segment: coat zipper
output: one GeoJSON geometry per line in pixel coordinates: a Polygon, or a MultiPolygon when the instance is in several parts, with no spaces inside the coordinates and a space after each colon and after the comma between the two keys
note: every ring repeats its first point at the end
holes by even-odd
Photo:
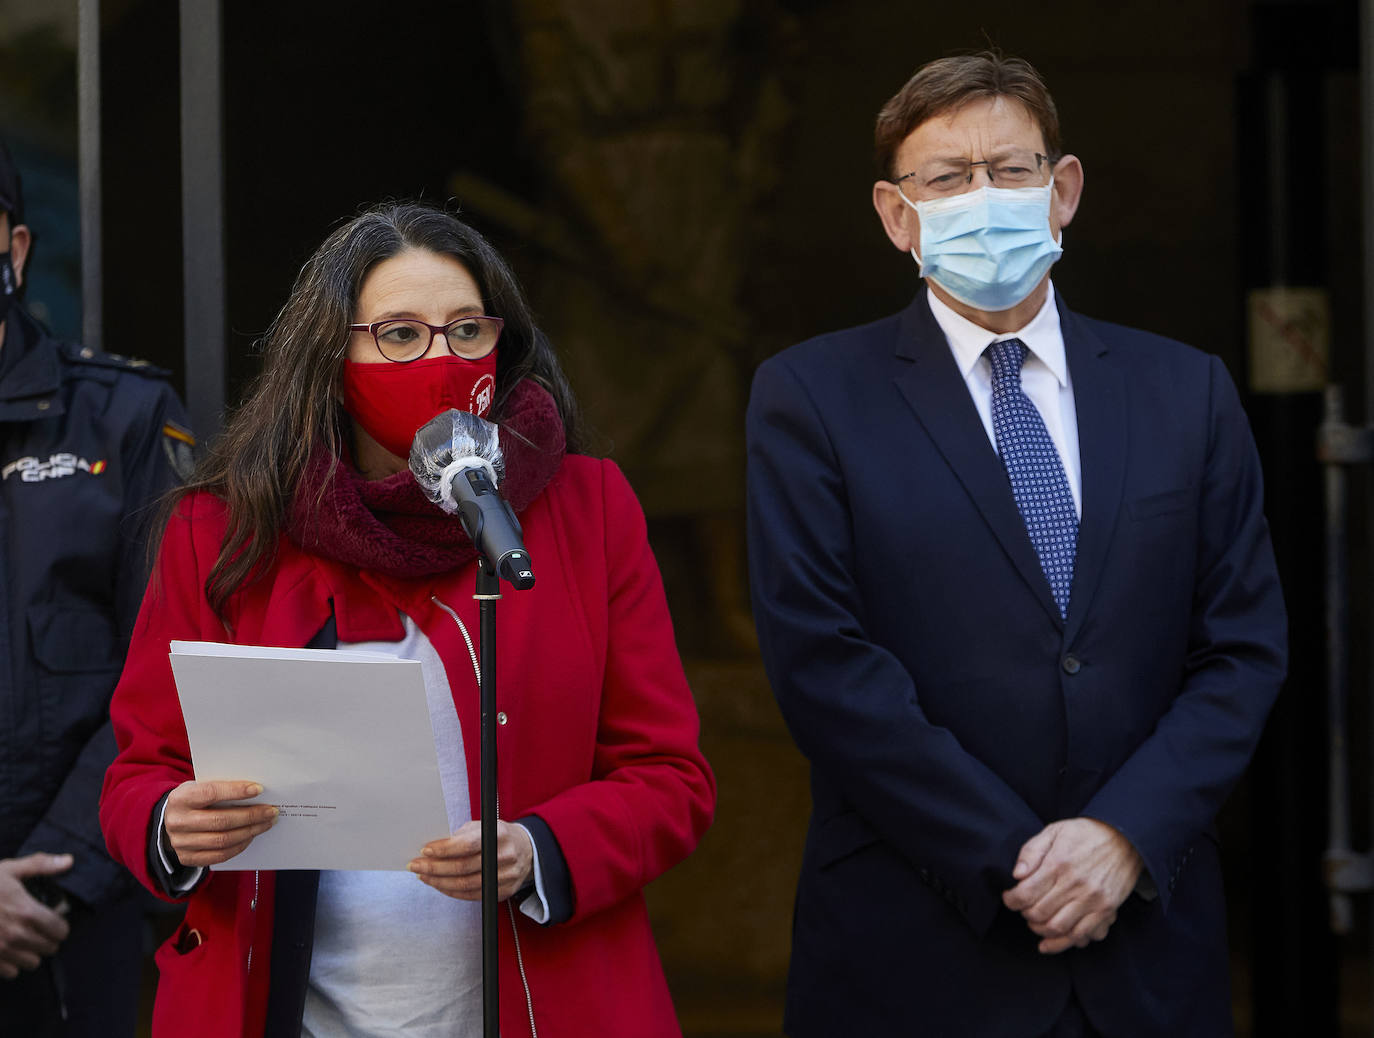
{"type": "MultiPolygon", "coordinates": [[[[250,911],[256,913],[259,897],[259,892],[260,872],[255,870],[254,875],[254,895],[250,902],[250,911]]],[[[246,968],[247,974],[251,976],[251,972],[254,946],[253,945],[253,936],[250,936],[250,942],[248,950],[246,968]]],[[[252,927],[252,934],[256,934],[256,920],[254,916],[252,927]]]]}
{"type": "MultiPolygon", "coordinates": [[[[531,991],[523,958],[514,909],[509,898],[506,902],[512,931],[515,955],[524,993],[531,1032],[531,1038],[538,1038],[531,991]]],[[[480,692],[481,678],[480,665],[474,644],[464,623],[455,611],[435,595],[431,595],[431,601],[452,618],[459,628],[468,649],[474,671],[475,679],[480,692]]],[[[496,793],[496,817],[501,820],[499,788],[496,793]]]]}
{"type": "Polygon", "coordinates": [[[538,1038],[529,984],[521,951],[521,945],[516,922],[515,911],[509,898],[506,903],[510,918],[517,964],[525,994],[528,1014],[532,1038],[538,1038]]]}

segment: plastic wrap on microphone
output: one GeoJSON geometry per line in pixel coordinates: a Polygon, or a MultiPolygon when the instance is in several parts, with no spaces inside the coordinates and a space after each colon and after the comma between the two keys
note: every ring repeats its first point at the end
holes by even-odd
{"type": "Polygon", "coordinates": [[[504,475],[504,463],[499,444],[498,427],[470,413],[451,409],[431,420],[416,433],[409,461],[411,470],[427,497],[446,511],[457,516],[480,553],[496,573],[519,591],[533,588],[535,580],[519,521],[508,503],[499,494],[498,488],[504,475]]]}
{"type": "Polygon", "coordinates": [[[504,480],[505,466],[504,456],[499,444],[499,426],[469,412],[451,409],[435,417],[417,432],[410,452],[409,467],[426,496],[448,513],[457,514],[460,505],[453,495],[453,477],[463,470],[480,467],[486,470],[498,489],[504,480]]]}

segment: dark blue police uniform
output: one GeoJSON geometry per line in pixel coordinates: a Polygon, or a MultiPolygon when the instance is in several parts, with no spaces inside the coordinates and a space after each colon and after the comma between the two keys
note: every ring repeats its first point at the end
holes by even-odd
{"type": "Polygon", "coordinates": [[[75,866],[52,880],[70,903],[71,934],[53,960],[14,981],[0,981],[0,1035],[116,1035],[133,1033],[142,958],[140,904],[129,876],[107,856],[96,810],[103,776],[116,751],[107,711],[146,582],[146,546],[159,496],[189,472],[192,440],[181,404],[159,368],[51,338],[17,306],[8,315],[0,358],[0,682],[0,859],[40,852],[73,854],[75,866]]]}

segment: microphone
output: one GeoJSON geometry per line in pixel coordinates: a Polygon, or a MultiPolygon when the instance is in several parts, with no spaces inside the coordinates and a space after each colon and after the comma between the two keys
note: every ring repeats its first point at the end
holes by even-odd
{"type": "Polygon", "coordinates": [[[449,514],[456,514],[476,547],[498,573],[517,590],[527,590],[535,584],[531,563],[523,544],[521,526],[509,505],[496,490],[504,475],[505,459],[499,445],[499,427],[469,412],[450,409],[430,420],[417,432],[410,452],[409,467],[427,497],[449,514]]]}

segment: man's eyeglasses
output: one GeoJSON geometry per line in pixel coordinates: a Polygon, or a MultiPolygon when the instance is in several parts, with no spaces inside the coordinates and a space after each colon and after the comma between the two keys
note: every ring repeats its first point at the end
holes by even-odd
{"type": "Polygon", "coordinates": [[[428,352],[435,335],[442,336],[451,354],[468,359],[478,359],[487,355],[497,345],[504,323],[502,318],[480,315],[463,317],[444,325],[433,325],[417,320],[391,320],[348,326],[350,331],[367,332],[373,337],[379,351],[386,360],[401,363],[416,360],[428,352]]]}
{"type": "Polygon", "coordinates": [[[940,159],[932,161],[891,181],[901,189],[904,181],[919,200],[962,193],[972,181],[975,166],[986,167],[989,180],[995,187],[1006,188],[1042,186],[1046,183],[1048,171],[1053,165],[1048,156],[1028,150],[1010,152],[989,160],[940,159]]]}

